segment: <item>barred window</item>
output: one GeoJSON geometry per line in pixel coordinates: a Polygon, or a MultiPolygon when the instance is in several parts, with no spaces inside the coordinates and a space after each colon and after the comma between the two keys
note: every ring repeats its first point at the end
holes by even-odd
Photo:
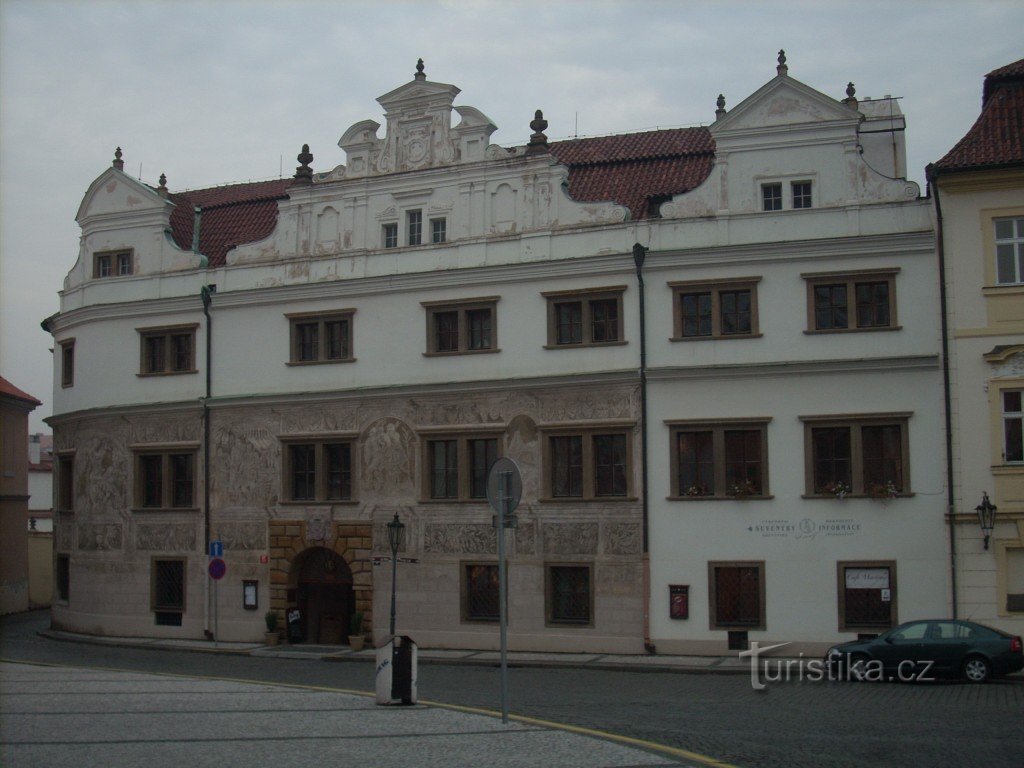
{"type": "Polygon", "coordinates": [[[760,562],[740,563],[722,563],[710,562],[709,567],[709,581],[712,629],[729,629],[736,628],[765,629],[765,615],[764,564],[760,562]]]}
{"type": "Polygon", "coordinates": [[[185,559],[154,559],[152,568],[151,595],[151,607],[155,616],[156,624],[168,626],[181,626],[183,614],[185,610],[186,585],[185,578],[185,559]]]}
{"type": "Polygon", "coordinates": [[[885,629],[896,625],[896,567],[894,563],[864,562],[839,562],[838,566],[840,631],[885,629]]]}
{"type": "Polygon", "coordinates": [[[464,601],[463,620],[468,621],[484,621],[489,622],[498,621],[500,617],[499,590],[499,570],[497,564],[468,563],[464,564],[463,581],[463,597],[464,601]]]}
{"type": "Polygon", "coordinates": [[[548,565],[546,571],[547,580],[546,599],[548,624],[577,625],[592,625],[593,599],[591,572],[592,568],[590,564],[578,565],[567,565],[548,565]]]}

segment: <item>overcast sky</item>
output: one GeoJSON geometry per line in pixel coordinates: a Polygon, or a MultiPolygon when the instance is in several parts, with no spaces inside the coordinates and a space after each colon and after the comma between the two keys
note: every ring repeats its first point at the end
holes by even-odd
{"type": "Polygon", "coordinates": [[[345,161],[336,141],[351,124],[368,118],[384,123],[376,98],[413,78],[417,57],[425,60],[427,78],[462,88],[456,104],[477,107],[499,126],[491,140],[505,145],[526,143],[534,109],[544,109],[550,139],[710,123],[719,92],[731,108],[775,75],[777,51],[786,49],[790,76],[839,100],[852,80],[860,98],[898,95],[907,118],[908,171],[924,190],[924,166],[949,150],[977,118],[984,73],[1024,57],[1024,1],[973,2],[644,2],[511,2],[345,2],[222,0],[216,2],[0,0],[0,375],[45,402],[30,419],[30,430],[50,431],[40,420],[51,413],[51,340],[38,323],[59,309],[58,289],[77,256],[80,231],[73,217],[90,182],[110,165],[116,145],[124,149],[125,171],[154,186],[165,171],[171,191],[293,174],[301,145],[309,142],[318,173],[345,161]]]}

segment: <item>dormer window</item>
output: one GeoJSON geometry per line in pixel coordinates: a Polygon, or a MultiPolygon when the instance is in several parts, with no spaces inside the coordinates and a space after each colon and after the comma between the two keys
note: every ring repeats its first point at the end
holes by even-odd
{"type": "Polygon", "coordinates": [[[98,279],[116,276],[127,276],[133,274],[133,250],[127,250],[99,252],[94,254],[94,262],[93,277],[98,279]]]}
{"type": "Polygon", "coordinates": [[[771,212],[808,209],[813,207],[813,179],[803,178],[799,178],[768,181],[760,183],[762,208],[763,212],[771,212]],[[788,195],[786,190],[788,185],[788,195]]]}

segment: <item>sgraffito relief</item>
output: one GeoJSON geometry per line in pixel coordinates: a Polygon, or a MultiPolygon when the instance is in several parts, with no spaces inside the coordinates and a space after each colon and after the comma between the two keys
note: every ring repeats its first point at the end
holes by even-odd
{"type": "Polygon", "coordinates": [[[604,544],[603,549],[605,554],[618,555],[635,555],[641,553],[641,532],[640,525],[635,523],[609,523],[604,525],[604,544]]]}
{"type": "Polygon", "coordinates": [[[598,524],[594,522],[583,522],[579,523],[544,523],[542,527],[543,543],[543,550],[545,554],[565,555],[588,554],[596,554],[598,541],[598,524]]]}
{"type": "Polygon", "coordinates": [[[311,545],[318,544],[322,546],[326,543],[331,533],[331,520],[322,514],[317,513],[307,519],[305,528],[306,532],[306,542],[311,545]]]}
{"type": "Polygon", "coordinates": [[[220,523],[216,528],[217,536],[223,543],[226,551],[258,551],[267,549],[267,529],[266,524],[262,522],[230,522],[220,523]]]}
{"type": "Polygon", "coordinates": [[[175,552],[195,550],[197,541],[196,526],[189,523],[165,523],[161,524],[141,524],[136,528],[135,545],[136,550],[175,552]]]}
{"type": "Polygon", "coordinates": [[[239,505],[261,506],[276,503],[280,472],[280,449],[278,441],[269,427],[269,419],[258,420],[254,418],[232,419],[217,415],[213,420],[212,430],[211,494],[214,507],[227,507],[239,505]]]}
{"type": "Polygon", "coordinates": [[[415,474],[416,436],[404,422],[397,418],[385,417],[370,424],[362,433],[363,448],[362,453],[362,490],[369,494],[387,493],[393,497],[406,492],[411,499],[414,492],[415,474]]]}
{"type": "Polygon", "coordinates": [[[497,550],[496,533],[490,524],[460,524],[430,523],[425,526],[424,535],[424,552],[443,554],[495,554],[497,550]]]}
{"type": "Polygon", "coordinates": [[[78,525],[78,549],[85,551],[107,551],[123,549],[123,529],[121,524],[100,524],[87,523],[78,525]]]}
{"type": "Polygon", "coordinates": [[[112,516],[127,519],[131,487],[129,472],[133,458],[127,447],[127,432],[121,424],[104,424],[102,428],[83,428],[78,434],[75,457],[75,473],[80,478],[88,478],[88,482],[78,482],[76,490],[76,502],[79,513],[108,519],[112,516]]]}
{"type": "Polygon", "coordinates": [[[533,523],[526,523],[520,522],[514,532],[515,540],[515,551],[517,555],[532,555],[536,553],[536,525],[533,523]]]}
{"type": "Polygon", "coordinates": [[[514,417],[509,423],[507,431],[506,456],[514,461],[520,469],[523,487],[523,496],[527,498],[536,498],[540,495],[540,463],[541,447],[538,441],[538,432],[535,422],[529,416],[521,414],[514,417]]]}
{"type": "Polygon", "coordinates": [[[169,413],[158,416],[137,417],[131,421],[129,440],[131,444],[147,443],[198,442],[201,437],[201,422],[194,413],[182,414],[169,413]]]}
{"type": "Polygon", "coordinates": [[[57,544],[57,549],[64,552],[68,552],[72,550],[73,546],[73,522],[69,520],[60,520],[56,528],[57,544]]]}

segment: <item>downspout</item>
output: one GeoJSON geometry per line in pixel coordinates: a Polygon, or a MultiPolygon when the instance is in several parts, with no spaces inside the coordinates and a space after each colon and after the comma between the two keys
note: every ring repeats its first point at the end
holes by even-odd
{"type": "Polygon", "coordinates": [[[945,419],[945,441],[947,484],[947,517],[949,528],[949,535],[952,619],[958,618],[956,545],[955,526],[955,498],[951,402],[952,398],[950,378],[949,347],[949,333],[947,309],[946,271],[944,247],[944,235],[943,220],[937,176],[934,166],[930,164],[926,169],[926,177],[929,183],[929,189],[933,193],[936,213],[936,230],[938,263],[940,272],[940,298],[942,361],[945,419]]]}
{"type": "Polygon", "coordinates": [[[648,442],[646,341],[645,288],[642,270],[648,249],[637,242],[633,247],[633,255],[639,287],[640,343],[640,366],[639,370],[641,407],[641,465],[642,487],[642,523],[643,641],[645,650],[652,655],[657,651],[651,641],[650,626],[651,583],[650,575],[649,540],[648,464],[648,442]]]}
{"type": "MultiPolygon", "coordinates": [[[[204,491],[203,495],[204,533],[204,553],[209,553],[210,535],[210,423],[209,402],[211,395],[211,364],[212,320],[209,310],[212,298],[210,285],[205,285],[201,290],[201,297],[206,323],[205,395],[202,407],[203,431],[203,477],[204,491]]],[[[210,629],[209,578],[204,579],[206,597],[204,615],[204,634],[208,639],[212,639],[212,633],[210,629]]]]}

